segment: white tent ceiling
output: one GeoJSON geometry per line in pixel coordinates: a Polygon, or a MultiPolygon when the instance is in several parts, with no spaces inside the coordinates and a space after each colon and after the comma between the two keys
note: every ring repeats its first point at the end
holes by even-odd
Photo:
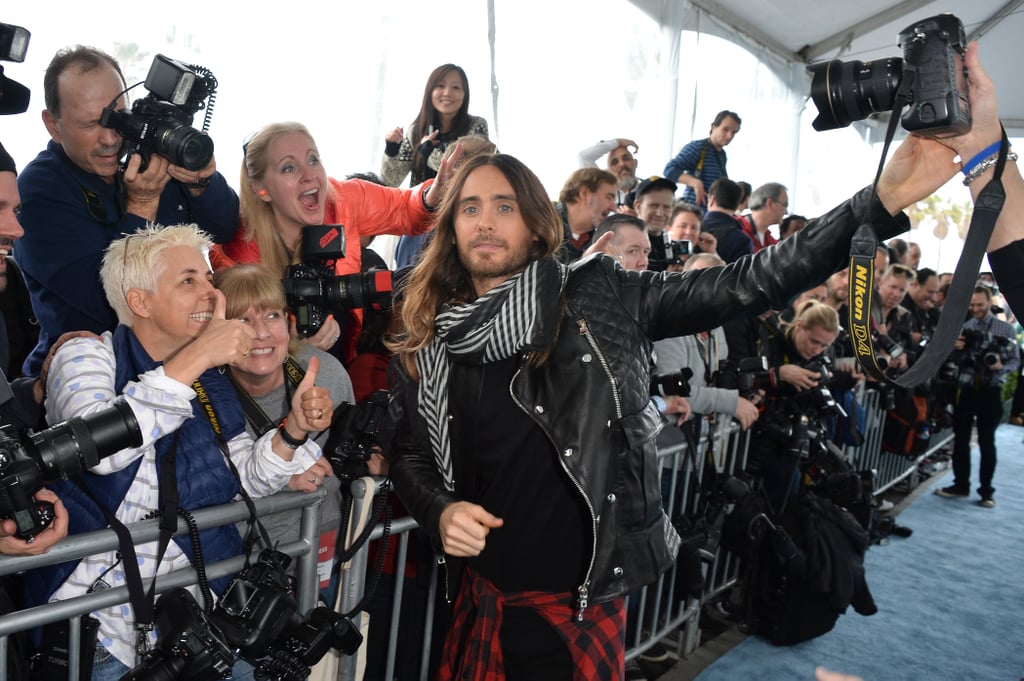
{"type": "Polygon", "coordinates": [[[970,3],[926,0],[721,0],[630,0],[664,27],[699,31],[716,35],[749,48],[764,59],[766,53],[773,59],[771,66],[790,82],[793,68],[832,59],[869,61],[877,58],[902,56],[897,44],[897,34],[915,21],[944,12],[955,13],[964,24],[968,39],[979,41],[983,63],[996,85],[1004,125],[1011,136],[1024,135],[1024,87],[1019,70],[1024,52],[1021,42],[1024,31],[1024,0],[974,0],[970,3]]]}

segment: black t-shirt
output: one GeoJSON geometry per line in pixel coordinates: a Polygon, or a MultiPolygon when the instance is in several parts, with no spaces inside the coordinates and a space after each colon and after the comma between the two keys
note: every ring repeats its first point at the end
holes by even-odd
{"type": "Polygon", "coordinates": [[[490,531],[483,554],[469,561],[474,570],[492,581],[500,591],[537,590],[551,592],[573,591],[581,584],[591,540],[590,522],[583,500],[560,463],[553,444],[541,428],[512,399],[509,384],[519,364],[518,357],[479,366],[453,365],[454,385],[474,385],[473,394],[450,394],[450,403],[453,416],[453,441],[457,494],[504,520],[504,526],[490,531]],[[472,373],[470,382],[463,372],[472,373]]]}

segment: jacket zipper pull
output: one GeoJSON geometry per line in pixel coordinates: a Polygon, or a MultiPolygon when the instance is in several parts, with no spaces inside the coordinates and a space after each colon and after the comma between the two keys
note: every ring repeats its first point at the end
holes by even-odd
{"type": "Polygon", "coordinates": [[[579,594],[578,599],[578,609],[576,617],[577,621],[583,622],[584,617],[584,613],[588,606],[588,596],[589,592],[587,584],[585,584],[580,586],[578,590],[579,594]]]}

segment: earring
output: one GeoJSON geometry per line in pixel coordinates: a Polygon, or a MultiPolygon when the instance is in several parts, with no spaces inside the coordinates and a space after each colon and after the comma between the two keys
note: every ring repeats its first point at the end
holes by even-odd
{"type": "Polygon", "coordinates": [[[265,189],[261,189],[257,192],[260,197],[264,197],[267,195],[267,191],[265,189]]]}

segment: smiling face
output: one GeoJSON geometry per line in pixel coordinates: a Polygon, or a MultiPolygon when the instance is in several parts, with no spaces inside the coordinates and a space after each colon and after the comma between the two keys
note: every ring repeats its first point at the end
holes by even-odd
{"type": "Polygon", "coordinates": [[[48,110],[43,112],[44,123],[53,140],[61,145],[72,162],[83,170],[97,175],[109,183],[113,183],[117,171],[122,137],[112,129],[104,127],[99,123],[103,109],[121,94],[118,109],[126,109],[127,103],[122,93],[124,86],[120,77],[111,65],[105,64],[86,72],[81,71],[79,65],[72,64],[58,77],[58,89],[60,101],[60,118],[56,117],[48,110]]]}
{"type": "Polygon", "coordinates": [[[638,216],[646,223],[652,235],[660,235],[668,226],[674,198],[674,194],[672,190],[655,188],[647,190],[636,201],[638,216]]]}
{"type": "Polygon", "coordinates": [[[6,257],[10,252],[15,240],[21,237],[24,233],[17,216],[17,212],[20,207],[20,202],[15,173],[0,170],[0,292],[6,288],[6,257]]]}
{"type": "Polygon", "coordinates": [[[599,183],[596,191],[592,192],[585,186],[581,187],[579,193],[580,200],[588,207],[593,227],[595,227],[612,212],[615,206],[617,195],[615,186],[609,183],[599,183]]]}
{"type": "Polygon", "coordinates": [[[244,380],[245,384],[265,384],[268,391],[283,383],[284,377],[281,368],[287,357],[290,336],[288,319],[284,309],[266,309],[250,306],[239,318],[254,328],[255,336],[249,356],[243,359],[239,366],[231,368],[232,375],[244,380]]]}
{"type": "Polygon", "coordinates": [[[609,153],[607,167],[608,171],[614,174],[619,180],[620,186],[626,186],[631,187],[636,184],[635,175],[637,163],[635,158],[627,147],[621,146],[609,153]]]}
{"type": "Polygon", "coordinates": [[[701,219],[695,213],[685,210],[678,213],[672,222],[669,228],[669,236],[674,241],[686,240],[696,243],[699,237],[701,228],[701,219]]]}
{"type": "Polygon", "coordinates": [[[162,360],[201,334],[207,327],[212,317],[215,304],[215,290],[211,282],[212,274],[202,253],[194,247],[181,245],[168,247],[157,258],[155,291],[132,289],[130,293],[138,292],[139,302],[133,308],[137,316],[133,327],[154,359],[162,360]]]}
{"type": "Polygon", "coordinates": [[[302,226],[323,224],[326,205],[327,177],[314,141],[307,135],[297,131],[282,133],[268,145],[266,170],[260,183],[255,183],[253,189],[259,194],[259,198],[271,205],[279,231],[285,234],[298,231],[302,226]]]}
{"type": "Polygon", "coordinates": [[[497,167],[485,165],[474,169],[466,179],[458,196],[454,221],[455,238],[460,260],[468,272],[478,295],[482,295],[511,276],[523,270],[528,263],[531,244],[536,238],[524,221],[515,192],[504,174],[497,167]]]}
{"type": "Polygon", "coordinates": [[[910,279],[900,276],[890,275],[883,278],[882,282],[879,288],[879,292],[882,305],[885,310],[892,309],[902,302],[910,285],[910,279]]]}
{"type": "Polygon", "coordinates": [[[465,98],[465,84],[457,70],[452,69],[436,82],[431,93],[431,103],[441,117],[442,121],[453,119],[462,106],[465,98]]]}

